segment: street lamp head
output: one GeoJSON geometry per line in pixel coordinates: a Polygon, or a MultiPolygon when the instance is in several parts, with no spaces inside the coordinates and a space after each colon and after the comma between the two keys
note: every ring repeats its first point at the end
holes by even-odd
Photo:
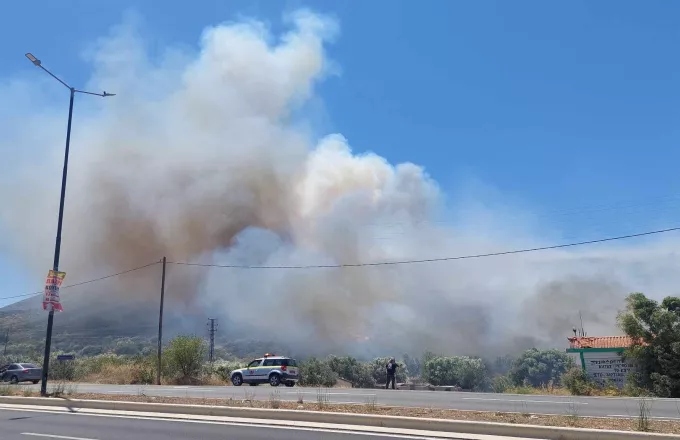
{"type": "Polygon", "coordinates": [[[109,93],[105,91],[104,90],[102,96],[105,97],[116,96],[116,94],[109,93]]]}
{"type": "Polygon", "coordinates": [[[40,67],[41,65],[41,61],[34,56],[34,55],[30,53],[26,53],[25,56],[36,66],[40,67]]]}

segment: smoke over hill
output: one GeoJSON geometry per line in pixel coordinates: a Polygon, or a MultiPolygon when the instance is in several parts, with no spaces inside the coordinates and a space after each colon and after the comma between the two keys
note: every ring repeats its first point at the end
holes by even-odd
{"type": "MultiPolygon", "coordinates": [[[[443,192],[421,167],[411,163],[391,164],[375,154],[353,154],[347,139],[336,133],[316,140],[305,123],[317,84],[336,71],[325,50],[340,29],[333,20],[304,10],[289,17],[290,30],[282,36],[272,36],[263,24],[254,21],[223,24],[205,29],[197,52],[171,47],[153,58],[133,26],[122,26],[98,42],[89,54],[94,70],[87,88],[118,93],[108,100],[77,99],[65,220],[62,267],[71,282],[152,262],[166,255],[170,261],[273,266],[326,265],[439,257],[499,251],[543,244],[530,225],[506,224],[503,215],[470,209],[457,212],[453,223],[433,222],[453,207],[446,206],[443,192]]],[[[625,245],[421,264],[335,268],[283,269],[232,269],[169,265],[168,300],[194,316],[203,313],[230,323],[230,330],[253,337],[280,338],[311,351],[342,350],[359,354],[369,351],[418,352],[425,350],[474,354],[538,345],[563,345],[581,309],[591,334],[615,332],[614,317],[626,293],[646,289],[653,297],[674,293],[666,289],[676,284],[678,258],[662,240],[645,247],[625,245]]],[[[63,107],[52,107],[22,81],[11,81],[0,87],[0,100],[18,103],[1,125],[0,149],[14,168],[4,173],[1,191],[5,247],[40,279],[50,266],[65,121],[63,107]]],[[[142,271],[92,293],[111,301],[113,313],[127,301],[156,298],[158,278],[142,271]]],[[[37,87],[45,91],[56,86],[46,80],[37,87]]]]}

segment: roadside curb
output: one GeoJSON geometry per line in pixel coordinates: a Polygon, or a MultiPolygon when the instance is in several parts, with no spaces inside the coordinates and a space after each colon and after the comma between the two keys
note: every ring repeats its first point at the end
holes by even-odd
{"type": "Polygon", "coordinates": [[[144,412],[201,416],[216,416],[238,418],[267,419],[283,421],[351,425],[374,427],[482,435],[508,436],[532,439],[557,440],[571,440],[680,439],[679,435],[558,427],[510,424],[490,422],[463,421],[375,415],[291,410],[191,405],[94,400],[76,400],[55,398],[0,396],[0,404],[45,406],[78,409],[85,409],[144,412]]]}

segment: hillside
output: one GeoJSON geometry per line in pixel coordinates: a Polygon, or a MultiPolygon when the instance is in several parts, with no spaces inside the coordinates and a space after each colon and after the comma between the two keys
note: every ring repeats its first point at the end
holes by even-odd
{"type": "MultiPolygon", "coordinates": [[[[90,292],[82,290],[70,292],[64,296],[64,312],[55,314],[53,337],[53,351],[71,353],[81,356],[95,355],[106,352],[128,355],[155,353],[157,340],[159,304],[148,300],[127,298],[123,301],[115,301],[115,307],[107,295],[94,295],[90,292]]],[[[41,297],[33,297],[0,309],[0,349],[4,344],[5,333],[9,329],[8,355],[36,358],[42,354],[48,314],[42,310],[41,297]]],[[[163,337],[165,342],[178,334],[193,334],[207,337],[206,315],[170,300],[166,302],[164,309],[164,326],[163,337]]],[[[266,342],[240,338],[228,338],[231,329],[228,323],[221,323],[216,341],[218,354],[223,356],[234,355],[247,357],[282,348],[266,342]]]]}

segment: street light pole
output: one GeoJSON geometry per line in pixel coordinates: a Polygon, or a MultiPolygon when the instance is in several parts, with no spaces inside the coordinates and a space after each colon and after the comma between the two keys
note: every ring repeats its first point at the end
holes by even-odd
{"type": "MultiPolygon", "coordinates": [[[[96,93],[79,90],[70,86],[52,73],[41,64],[41,61],[30,53],[24,55],[36,66],[40,68],[67,88],[70,92],[69,108],[66,139],[61,186],[58,218],[56,238],[54,253],[53,270],[58,271],[60,259],[62,229],[65,199],[71,131],[74,100],[75,94],[79,93],[104,97],[114,96],[116,95],[105,92],[101,93],[96,93]]],[[[47,395],[47,382],[48,378],[51,344],[54,316],[54,308],[50,307],[48,318],[42,373],[41,392],[42,397],[47,395]]]]}

